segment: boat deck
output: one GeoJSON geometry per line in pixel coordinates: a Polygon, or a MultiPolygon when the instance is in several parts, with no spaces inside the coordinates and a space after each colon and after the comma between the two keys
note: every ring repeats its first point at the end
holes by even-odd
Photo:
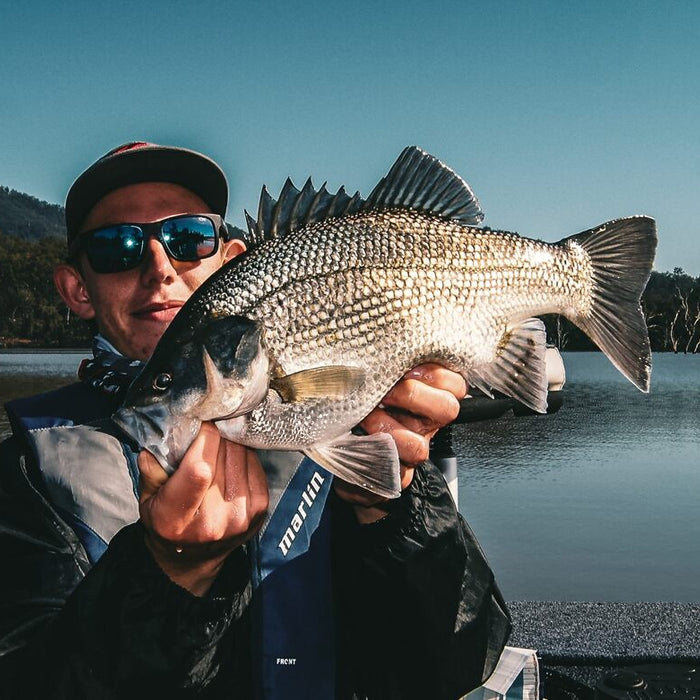
{"type": "MultiPolygon", "coordinates": [[[[508,602],[513,620],[513,632],[508,644],[537,650],[543,677],[545,698],[566,697],[566,693],[548,692],[547,679],[565,677],[592,690],[598,681],[613,669],[652,663],[685,664],[700,664],[700,604],[661,602],[543,602],[508,602]]],[[[575,693],[575,697],[586,697],[586,692],[575,693]]],[[[560,690],[562,684],[556,680],[553,684],[560,690]]]]}

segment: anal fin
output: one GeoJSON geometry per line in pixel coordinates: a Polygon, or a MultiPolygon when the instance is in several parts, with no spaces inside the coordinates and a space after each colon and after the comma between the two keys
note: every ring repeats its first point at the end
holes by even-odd
{"type": "Polygon", "coordinates": [[[475,386],[491,397],[491,390],[496,390],[520,402],[538,413],[546,413],[548,385],[545,356],[546,346],[546,331],[541,319],[531,318],[514,327],[507,330],[498,349],[496,361],[473,368],[469,374],[469,384],[475,386]]]}
{"type": "Polygon", "coordinates": [[[357,435],[347,433],[330,443],[311,446],[305,450],[305,454],[332,473],[347,482],[389,499],[399,497],[401,490],[400,465],[396,445],[392,437],[387,433],[377,433],[369,435],[357,435]]]}

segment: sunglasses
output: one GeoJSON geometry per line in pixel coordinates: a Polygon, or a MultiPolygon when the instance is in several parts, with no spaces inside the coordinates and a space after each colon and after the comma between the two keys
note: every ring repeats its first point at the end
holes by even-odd
{"type": "Polygon", "coordinates": [[[72,252],[73,256],[80,250],[84,251],[93,270],[98,273],[113,273],[125,271],[138,267],[143,261],[147,238],[152,237],[159,241],[171,259],[184,262],[192,262],[210,257],[215,254],[219,246],[219,239],[228,240],[228,232],[221,216],[214,214],[187,214],[169,217],[152,223],[123,223],[94,229],[81,234],[77,240],[72,252]]]}

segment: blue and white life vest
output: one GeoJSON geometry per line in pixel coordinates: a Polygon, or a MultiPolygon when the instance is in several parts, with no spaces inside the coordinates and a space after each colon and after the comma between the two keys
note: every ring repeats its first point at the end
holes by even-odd
{"type": "MultiPolygon", "coordinates": [[[[330,515],[325,507],[333,476],[299,453],[258,451],[270,489],[270,513],[258,536],[249,545],[254,592],[252,607],[254,672],[262,699],[328,698],[334,696],[334,633],[330,546],[330,515]]],[[[138,519],[138,473],[135,450],[121,440],[109,417],[116,408],[114,396],[109,396],[82,382],[41,395],[14,400],[5,405],[14,433],[37,466],[36,483],[61,517],[74,529],[93,565],[120,529],[138,519]]]]}

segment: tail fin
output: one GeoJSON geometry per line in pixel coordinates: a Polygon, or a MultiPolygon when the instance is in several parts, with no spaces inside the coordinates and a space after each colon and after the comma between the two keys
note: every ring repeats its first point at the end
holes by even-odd
{"type": "Polygon", "coordinates": [[[657,241],[655,220],[645,216],[636,216],[612,221],[566,239],[581,246],[589,254],[593,270],[593,284],[590,314],[571,320],[587,333],[623,374],[642,391],[649,392],[651,368],[651,354],[647,328],[640,304],[640,299],[650,275],[657,241]]]}

